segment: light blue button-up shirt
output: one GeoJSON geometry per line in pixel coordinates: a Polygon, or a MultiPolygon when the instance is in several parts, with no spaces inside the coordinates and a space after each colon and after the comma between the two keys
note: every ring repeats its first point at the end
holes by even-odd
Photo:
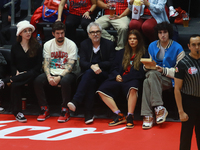
{"type": "MultiPolygon", "coordinates": [[[[161,23],[165,21],[169,22],[165,9],[165,7],[167,0],[149,0],[150,6],[148,7],[152,16],[156,21],[157,23],[161,23]]],[[[142,17],[144,9],[145,5],[142,5],[142,10],[140,14],[142,17]]],[[[132,10],[132,4],[131,6],[128,2],[128,7],[130,10],[131,12],[132,10]]]]}

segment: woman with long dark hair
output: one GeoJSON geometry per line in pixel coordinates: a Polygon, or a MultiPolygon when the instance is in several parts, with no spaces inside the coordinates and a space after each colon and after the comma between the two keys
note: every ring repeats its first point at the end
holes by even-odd
{"type": "Polygon", "coordinates": [[[119,51],[116,56],[115,63],[112,73],[109,75],[109,79],[104,82],[97,91],[100,96],[104,102],[114,113],[116,117],[113,121],[109,123],[109,126],[113,126],[126,122],[127,118],[127,123],[126,128],[132,128],[134,127],[133,120],[133,115],[137,100],[137,95],[138,87],[143,84],[142,83],[142,82],[145,77],[145,73],[143,69],[143,66],[140,60],[143,57],[148,57],[148,54],[145,53],[145,49],[143,40],[141,34],[136,30],[131,30],[128,34],[128,40],[124,50],[119,51]],[[126,96],[126,97],[128,101],[128,113],[126,118],[125,117],[121,112],[117,106],[114,100],[120,93],[121,93],[126,96]]]}
{"type": "Polygon", "coordinates": [[[6,83],[11,83],[11,94],[12,110],[14,115],[19,122],[26,122],[27,120],[24,116],[22,112],[22,106],[21,95],[22,87],[26,84],[31,82],[40,74],[40,70],[42,65],[42,51],[41,47],[35,38],[32,37],[32,33],[35,29],[33,25],[32,25],[27,21],[26,20],[19,22],[17,25],[17,43],[14,44],[11,49],[11,65],[12,77],[7,78],[3,79],[0,80],[0,88],[4,87],[6,83]]]}

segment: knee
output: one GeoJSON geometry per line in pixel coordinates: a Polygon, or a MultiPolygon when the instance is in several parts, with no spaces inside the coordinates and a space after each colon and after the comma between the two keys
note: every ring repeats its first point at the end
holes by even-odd
{"type": "Polygon", "coordinates": [[[40,74],[34,81],[34,86],[42,85],[42,84],[44,80],[40,74]]]}
{"type": "Polygon", "coordinates": [[[127,32],[128,28],[128,25],[124,24],[120,24],[120,27],[116,30],[121,31],[127,32]]]}
{"type": "Polygon", "coordinates": [[[147,71],[146,77],[149,79],[157,79],[159,75],[160,73],[161,75],[161,73],[157,71],[152,70],[148,72],[147,71]]]}
{"type": "Polygon", "coordinates": [[[129,24],[129,30],[134,30],[132,29],[140,30],[141,26],[141,24],[140,24],[136,21],[135,20],[131,20],[131,22],[129,24]]]}
{"type": "Polygon", "coordinates": [[[91,76],[91,77],[96,74],[94,72],[92,69],[87,69],[89,70],[86,70],[83,76],[87,76],[85,75],[90,76],[91,76]]]}

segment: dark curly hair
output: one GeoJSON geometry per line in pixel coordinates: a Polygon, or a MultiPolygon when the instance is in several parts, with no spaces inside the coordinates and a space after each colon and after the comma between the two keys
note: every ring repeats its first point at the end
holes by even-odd
{"type": "Polygon", "coordinates": [[[167,30],[169,34],[169,38],[172,39],[173,35],[173,27],[170,23],[166,22],[162,22],[162,23],[157,24],[154,29],[155,31],[155,36],[158,40],[159,39],[158,36],[158,32],[161,30],[167,30]]]}

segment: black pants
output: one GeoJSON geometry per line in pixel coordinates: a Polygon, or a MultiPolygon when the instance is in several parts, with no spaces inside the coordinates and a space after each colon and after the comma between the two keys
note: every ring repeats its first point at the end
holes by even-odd
{"type": "MultiPolygon", "coordinates": [[[[67,74],[62,78],[60,82],[61,86],[61,91],[63,103],[62,101],[62,107],[67,107],[67,103],[71,100],[72,92],[72,88],[74,84],[75,86],[76,76],[76,75],[72,73],[68,73],[70,74],[67,74]]],[[[43,73],[36,78],[34,82],[34,87],[36,95],[38,99],[39,105],[42,106],[48,106],[47,100],[46,99],[44,87],[46,86],[50,86],[47,78],[45,73],[43,73]]]]}
{"type": "Polygon", "coordinates": [[[94,15],[90,15],[91,19],[87,19],[82,17],[83,16],[72,15],[74,14],[69,14],[66,19],[66,34],[67,38],[68,38],[75,42],[76,40],[76,27],[77,29],[80,24],[82,28],[87,34],[87,26],[88,26],[90,22],[94,21],[95,18],[94,15]]]}
{"type": "Polygon", "coordinates": [[[108,74],[107,72],[101,71],[103,72],[99,74],[95,74],[93,70],[91,69],[89,69],[85,71],[78,86],[76,93],[73,98],[78,104],[80,104],[85,100],[84,106],[86,111],[93,111],[94,101],[95,94],[100,84],[107,78],[108,74]]]}
{"type": "Polygon", "coordinates": [[[182,93],[182,98],[183,108],[185,112],[189,116],[189,120],[185,122],[182,122],[181,134],[180,145],[180,150],[190,150],[191,146],[191,142],[193,131],[194,126],[195,128],[196,137],[198,149],[200,150],[200,97],[196,97],[188,95],[182,93]]]}
{"type": "Polygon", "coordinates": [[[22,111],[22,99],[21,101],[22,95],[22,90],[24,86],[24,85],[28,83],[29,84],[31,82],[37,77],[38,73],[30,72],[26,73],[25,73],[5,79],[5,81],[3,78],[4,83],[8,83],[10,80],[10,79],[14,82],[11,83],[11,96],[12,110],[14,115],[16,116],[17,113],[22,111]]]}

